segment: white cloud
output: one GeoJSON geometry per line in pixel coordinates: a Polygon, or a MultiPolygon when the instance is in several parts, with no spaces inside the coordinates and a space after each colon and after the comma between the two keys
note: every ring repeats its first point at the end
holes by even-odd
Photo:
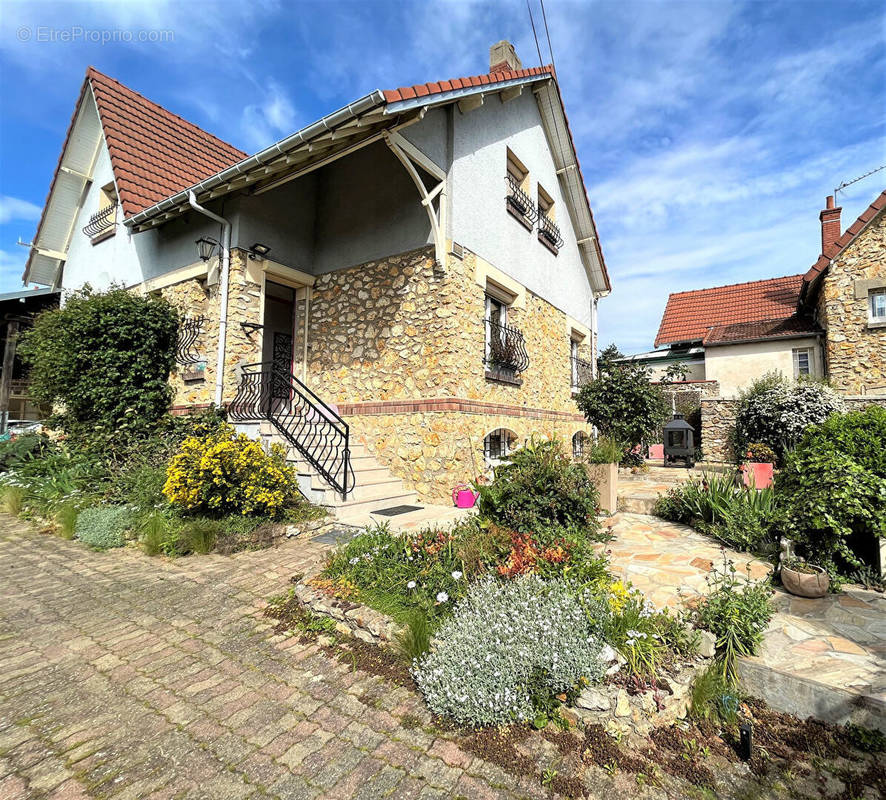
{"type": "Polygon", "coordinates": [[[298,127],[295,108],[287,92],[275,81],[269,81],[265,94],[259,102],[247,105],[243,110],[241,122],[242,134],[254,150],[259,150],[279,139],[296,131],[298,127]]]}
{"type": "Polygon", "coordinates": [[[28,201],[6,195],[0,195],[0,224],[4,224],[12,221],[35,221],[39,219],[41,212],[41,207],[28,201]]]}

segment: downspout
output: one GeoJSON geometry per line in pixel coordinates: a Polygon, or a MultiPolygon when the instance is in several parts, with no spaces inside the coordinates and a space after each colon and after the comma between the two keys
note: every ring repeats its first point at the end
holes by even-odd
{"type": "Polygon", "coordinates": [[[226,339],[228,308],[228,295],[230,264],[231,225],[229,221],[201,206],[197,203],[195,193],[190,189],[188,196],[190,206],[196,211],[206,216],[222,225],[220,289],[221,296],[217,363],[216,368],[215,403],[216,407],[221,407],[223,398],[226,339]]]}

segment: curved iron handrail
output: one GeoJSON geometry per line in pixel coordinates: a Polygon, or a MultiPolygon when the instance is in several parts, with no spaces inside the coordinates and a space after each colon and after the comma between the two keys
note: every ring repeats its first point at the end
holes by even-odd
{"type": "Polygon", "coordinates": [[[506,176],[507,190],[506,201],[511,205],[513,209],[531,223],[534,223],[538,218],[538,210],[527,193],[523,191],[518,182],[509,172],[506,176]]]}
{"type": "Polygon", "coordinates": [[[195,347],[205,321],[205,315],[194,318],[184,318],[180,323],[176,353],[177,363],[184,365],[199,363],[203,359],[195,347]]]}
{"type": "Polygon", "coordinates": [[[495,322],[487,318],[488,362],[495,366],[513,370],[517,372],[525,371],[530,363],[522,332],[513,327],[495,322]]]}
{"type": "Polygon", "coordinates": [[[340,416],[294,375],[275,369],[272,362],[261,362],[243,366],[240,386],[228,409],[229,417],[236,421],[251,421],[265,419],[273,423],[278,432],[312,465],[329,484],[345,498],[354,488],[354,473],[350,461],[349,426],[340,416]]]}
{"type": "Polygon", "coordinates": [[[88,236],[93,237],[103,232],[111,227],[115,224],[116,212],[116,205],[112,204],[92,215],[87,224],[83,227],[82,232],[88,236]]]}

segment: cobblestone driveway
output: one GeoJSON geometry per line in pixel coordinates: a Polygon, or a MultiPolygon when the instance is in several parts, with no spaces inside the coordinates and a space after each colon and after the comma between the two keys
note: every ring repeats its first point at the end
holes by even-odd
{"type": "Polygon", "coordinates": [[[213,798],[327,798],[540,797],[548,794],[524,777],[523,782],[422,728],[428,717],[415,695],[329,659],[313,645],[302,645],[292,638],[276,641],[260,610],[268,596],[285,590],[290,576],[323,555],[321,544],[291,541],[275,549],[229,557],[207,556],[168,562],[128,550],[95,554],[77,543],[39,534],[30,526],[0,515],[0,798],[213,798]]]}

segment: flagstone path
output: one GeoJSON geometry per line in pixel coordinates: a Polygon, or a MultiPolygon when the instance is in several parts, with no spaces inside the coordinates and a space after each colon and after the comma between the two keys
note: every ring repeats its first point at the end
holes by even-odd
{"type": "MultiPolygon", "coordinates": [[[[768,629],[759,656],[747,660],[743,674],[750,690],[774,707],[803,717],[814,715],[837,722],[851,719],[886,731],[886,595],[850,586],[842,593],[815,600],[791,596],[779,588],[775,590],[773,601],[776,611],[768,629]]],[[[600,547],[609,552],[612,572],[641,590],[658,608],[677,608],[708,591],[707,579],[712,568],[723,569],[724,557],[733,562],[738,573],[756,580],[769,576],[771,564],[718,546],[715,541],[689,527],[641,514],[619,513],[608,520],[614,540],[600,547]]]]}

